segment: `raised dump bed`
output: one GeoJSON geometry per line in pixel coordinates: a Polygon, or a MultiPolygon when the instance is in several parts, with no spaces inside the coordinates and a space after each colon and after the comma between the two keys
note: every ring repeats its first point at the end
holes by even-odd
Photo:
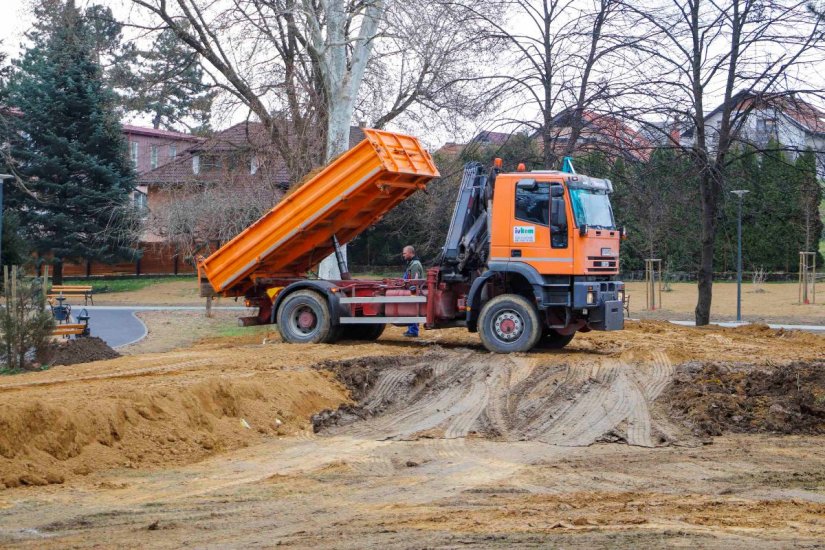
{"type": "Polygon", "coordinates": [[[325,257],[334,252],[333,235],[342,244],[349,242],[417,190],[424,189],[428,181],[440,175],[430,156],[415,137],[379,130],[363,129],[366,139],[336,159],[315,176],[297,188],[266,214],[200,263],[200,270],[206,276],[215,292],[228,296],[240,296],[259,279],[302,277],[325,257]]]}

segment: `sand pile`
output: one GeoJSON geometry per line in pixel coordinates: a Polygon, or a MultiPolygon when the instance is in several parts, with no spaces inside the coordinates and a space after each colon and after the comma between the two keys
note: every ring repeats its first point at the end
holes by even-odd
{"type": "Polygon", "coordinates": [[[140,467],[191,462],[219,451],[245,446],[265,436],[295,433],[309,428],[308,418],[317,410],[337,406],[346,400],[345,390],[322,373],[311,370],[277,372],[250,379],[213,378],[184,388],[157,387],[93,400],[70,398],[66,400],[4,400],[0,405],[0,487],[62,483],[66,478],[112,467],[140,467]]]}

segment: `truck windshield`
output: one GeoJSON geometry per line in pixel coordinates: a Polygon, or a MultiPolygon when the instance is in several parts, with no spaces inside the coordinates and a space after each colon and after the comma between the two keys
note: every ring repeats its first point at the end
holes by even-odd
{"type": "Polygon", "coordinates": [[[615,228],[615,225],[609,198],[606,192],[600,190],[584,189],[570,189],[572,206],[577,226],[587,225],[591,227],[607,229],[615,228]]]}

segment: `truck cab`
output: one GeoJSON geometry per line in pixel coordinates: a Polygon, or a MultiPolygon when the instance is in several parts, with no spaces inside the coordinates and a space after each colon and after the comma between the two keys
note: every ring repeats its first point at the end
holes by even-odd
{"type": "Polygon", "coordinates": [[[564,347],[577,331],[622,329],[624,324],[623,308],[624,284],[618,280],[619,264],[619,247],[624,231],[616,225],[609,198],[613,190],[611,181],[563,171],[521,171],[512,173],[492,173],[480,184],[493,189],[487,205],[489,229],[489,252],[485,266],[473,280],[468,294],[467,323],[470,331],[478,331],[486,347],[499,351],[520,351],[542,342],[548,347],[564,347]],[[536,316],[539,328],[530,330],[532,313],[536,316]],[[523,311],[527,303],[533,312],[523,311]]]}

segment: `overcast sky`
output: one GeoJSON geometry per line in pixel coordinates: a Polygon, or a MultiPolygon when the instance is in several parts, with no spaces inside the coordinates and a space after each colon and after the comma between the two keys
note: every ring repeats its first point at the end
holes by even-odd
{"type": "MultiPolygon", "coordinates": [[[[0,6],[4,9],[0,19],[0,37],[2,37],[2,50],[11,58],[18,57],[21,52],[21,45],[25,39],[24,34],[30,29],[33,19],[30,5],[32,0],[0,0],[0,6]]],[[[91,4],[100,3],[112,8],[116,17],[122,20],[127,20],[134,16],[135,7],[131,0],[74,0],[81,9],[91,4]]],[[[219,108],[219,112],[213,113],[213,125],[217,128],[225,127],[246,117],[246,112],[240,112],[236,109],[229,111],[219,108]]],[[[449,136],[437,131],[438,135],[422,136],[430,147],[447,141],[460,140],[459,136],[449,136]]],[[[481,129],[503,129],[492,123],[495,118],[491,116],[487,124],[483,124],[484,128],[470,129],[472,134],[481,129]]],[[[144,121],[141,117],[129,117],[123,122],[141,124],[149,124],[148,116],[144,121]]],[[[818,76],[813,80],[821,82],[823,72],[813,71],[818,76]]],[[[817,65],[822,68],[823,63],[817,65]]],[[[715,103],[711,100],[709,104],[715,103]]]]}
{"type": "Polygon", "coordinates": [[[28,0],[2,0],[3,13],[0,17],[0,36],[2,36],[2,49],[11,57],[15,57],[19,51],[19,46],[24,34],[31,24],[31,18],[28,7],[28,0]]]}

